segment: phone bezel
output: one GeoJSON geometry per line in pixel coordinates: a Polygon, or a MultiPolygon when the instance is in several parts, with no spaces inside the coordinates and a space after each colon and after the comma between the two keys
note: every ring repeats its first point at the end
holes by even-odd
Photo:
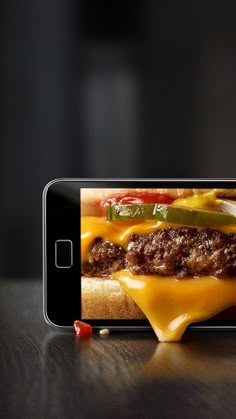
{"type": "MultiPolygon", "coordinates": [[[[48,242],[48,234],[47,229],[49,204],[47,203],[48,192],[54,185],[62,183],[79,183],[79,188],[106,188],[125,187],[130,188],[134,187],[145,188],[152,187],[175,188],[225,188],[236,189],[236,179],[208,179],[204,178],[200,179],[103,179],[58,178],[51,181],[46,185],[43,191],[42,208],[43,221],[42,219],[43,235],[42,243],[43,245],[43,314],[46,322],[50,325],[63,330],[72,330],[73,324],[64,325],[55,323],[49,314],[49,300],[48,285],[51,280],[48,276],[48,260],[47,256],[48,242]]],[[[140,324],[140,321],[132,320],[123,321],[119,320],[115,321],[117,324],[110,320],[95,320],[90,322],[94,328],[107,327],[116,330],[144,330],[151,329],[150,324],[140,324]]],[[[218,322],[209,320],[204,322],[191,325],[188,329],[207,330],[236,330],[236,319],[234,320],[219,320],[218,322]]],[[[80,266],[80,260],[77,264],[76,269],[80,266]]],[[[66,289],[64,283],[63,281],[63,289],[66,289]]],[[[64,270],[67,275],[69,270],[64,270]]],[[[67,306],[71,304],[69,300],[67,306]]],[[[78,218],[80,219],[80,213],[78,218]]],[[[80,247],[80,239],[79,244],[80,247]]]]}

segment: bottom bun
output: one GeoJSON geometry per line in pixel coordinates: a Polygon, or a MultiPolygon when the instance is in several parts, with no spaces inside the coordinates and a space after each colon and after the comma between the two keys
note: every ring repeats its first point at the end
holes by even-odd
{"type": "Polygon", "coordinates": [[[94,278],[82,277],[82,311],[81,309],[82,319],[145,319],[145,316],[138,306],[120,285],[118,281],[110,278],[94,278]]]}

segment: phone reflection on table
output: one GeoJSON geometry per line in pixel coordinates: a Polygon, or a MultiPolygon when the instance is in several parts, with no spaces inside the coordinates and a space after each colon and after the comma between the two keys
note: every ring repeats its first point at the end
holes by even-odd
{"type": "Polygon", "coordinates": [[[112,333],[108,336],[100,336],[98,332],[94,330],[92,338],[79,338],[72,332],[50,332],[45,338],[43,343],[42,364],[44,380],[46,385],[50,385],[52,371],[58,374],[59,378],[67,381],[74,380],[79,383],[86,382],[96,387],[96,383],[98,379],[106,385],[110,385],[113,389],[124,385],[124,379],[127,384],[132,381],[137,372],[152,356],[156,349],[157,342],[152,333],[148,332],[130,334],[124,333],[112,333]]]}
{"type": "Polygon", "coordinates": [[[71,379],[77,382],[79,387],[81,383],[88,383],[96,388],[97,378],[104,385],[116,390],[125,385],[129,388],[134,383],[157,380],[162,382],[182,379],[191,380],[195,379],[205,382],[212,382],[223,378],[235,380],[236,360],[236,340],[233,332],[205,332],[193,331],[185,334],[182,343],[159,343],[151,333],[128,334],[124,333],[112,333],[108,336],[99,336],[96,332],[92,338],[84,339],[77,337],[72,333],[50,333],[46,336],[43,346],[43,376],[46,388],[52,385],[51,378],[52,371],[55,371],[59,378],[69,383],[71,379]]]}
{"type": "Polygon", "coordinates": [[[178,343],[158,343],[155,352],[147,362],[142,367],[140,373],[143,378],[150,379],[172,380],[181,379],[195,379],[212,382],[215,380],[221,380],[225,377],[235,379],[236,359],[236,340],[232,338],[233,332],[219,332],[214,334],[206,332],[190,332],[185,335],[183,341],[178,343]]]}

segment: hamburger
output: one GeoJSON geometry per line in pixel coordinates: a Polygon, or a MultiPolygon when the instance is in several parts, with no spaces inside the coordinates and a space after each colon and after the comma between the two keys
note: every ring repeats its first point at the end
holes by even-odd
{"type": "Polygon", "coordinates": [[[205,320],[236,304],[236,189],[210,189],[109,189],[81,189],[81,265],[82,287],[82,319],[148,319],[160,341],[179,341],[188,324],[205,320]]]}

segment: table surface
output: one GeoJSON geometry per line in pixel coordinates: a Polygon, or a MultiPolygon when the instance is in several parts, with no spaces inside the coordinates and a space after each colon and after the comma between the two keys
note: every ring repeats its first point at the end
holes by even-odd
{"type": "Polygon", "coordinates": [[[115,333],[103,337],[96,334],[90,340],[81,340],[72,333],[55,331],[45,323],[42,314],[42,285],[40,280],[1,280],[0,285],[0,324],[1,328],[0,353],[0,418],[18,419],[85,418],[176,418],[197,418],[218,419],[236,418],[236,332],[192,332],[186,334],[182,343],[158,343],[153,333],[115,333]]]}

